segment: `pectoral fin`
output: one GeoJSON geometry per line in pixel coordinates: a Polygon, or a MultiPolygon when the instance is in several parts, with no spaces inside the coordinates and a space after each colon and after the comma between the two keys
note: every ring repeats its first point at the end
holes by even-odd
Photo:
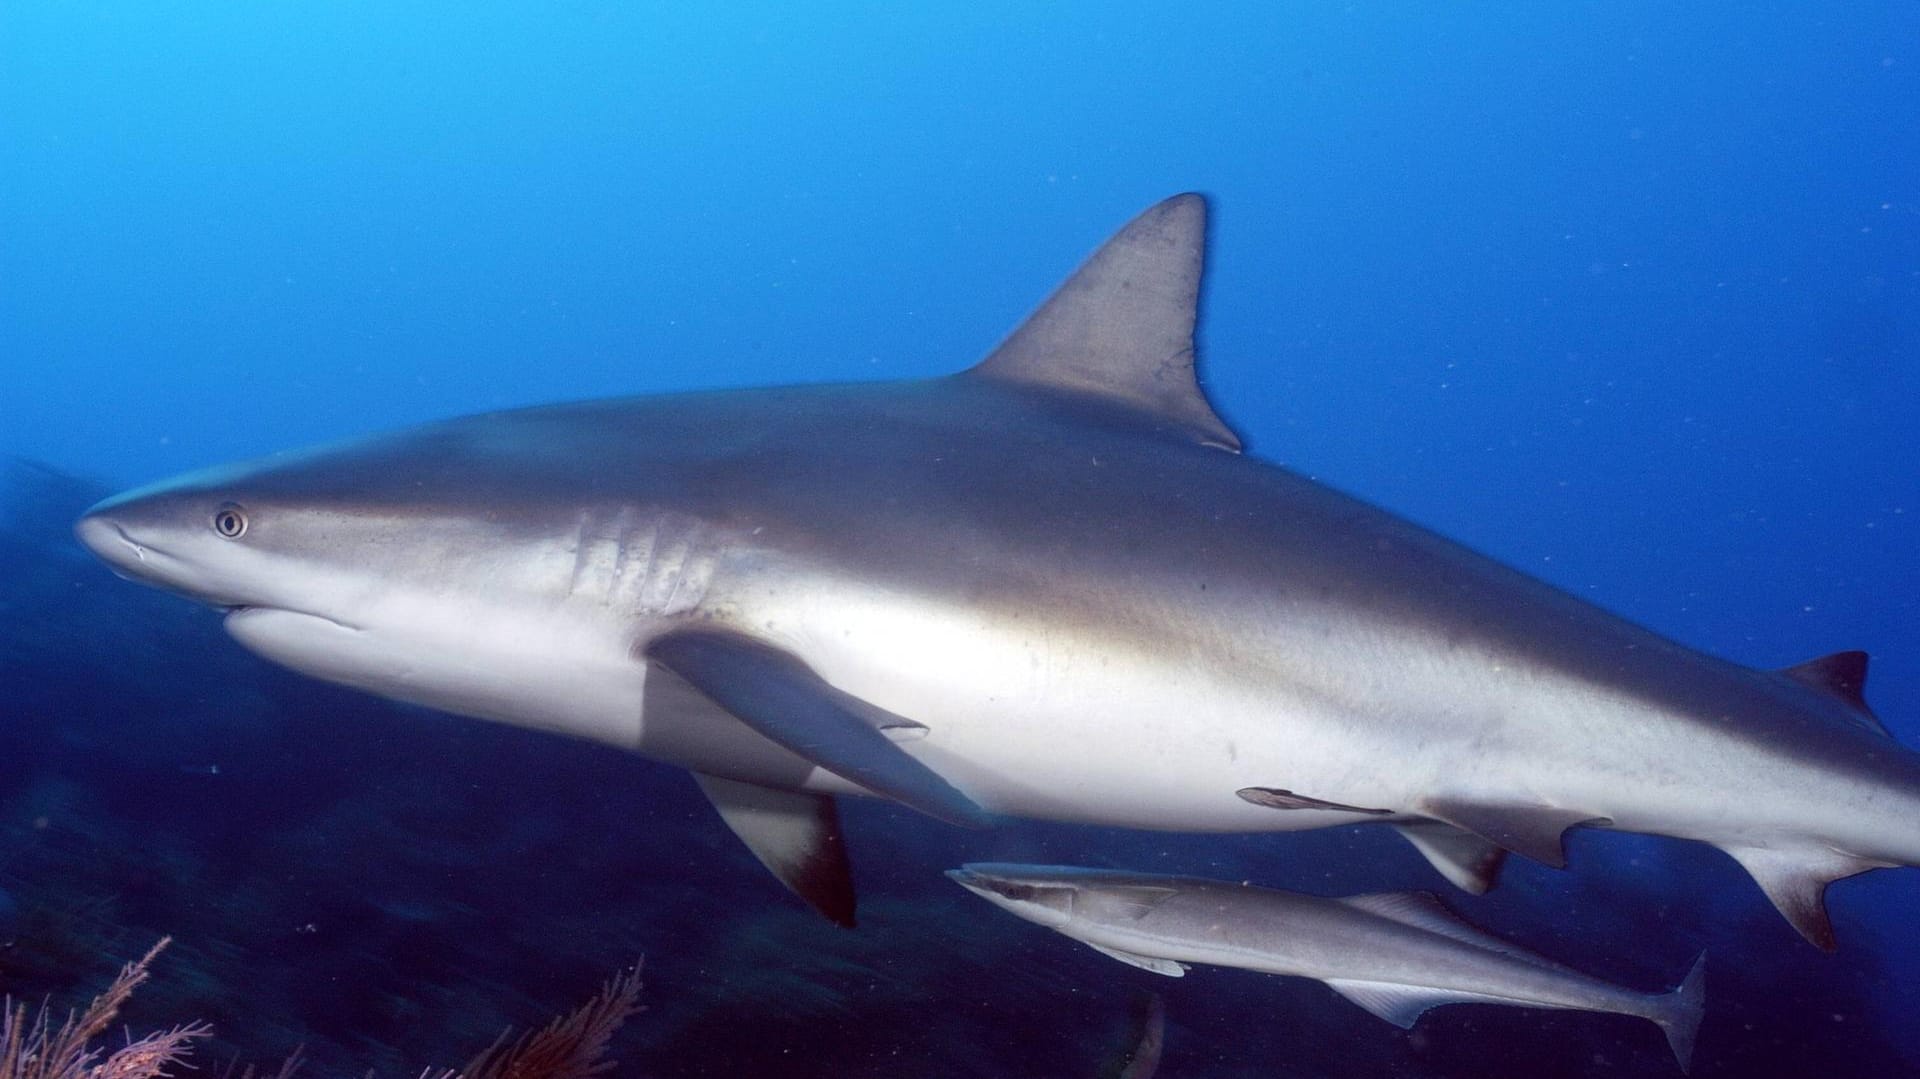
{"type": "Polygon", "coordinates": [[[798,657],[736,633],[701,629],[670,633],[646,645],[647,659],[662,664],[750,727],[799,756],[850,781],[941,820],[969,827],[985,826],[986,812],[956,788],[893,742],[888,731],[909,731],[919,725],[839,690],[826,682],[798,657]]]}
{"type": "Polygon", "coordinates": [[[831,796],[778,790],[697,773],[695,778],[728,827],[780,881],[829,920],[846,927],[854,927],[856,897],[836,806],[831,796]]]}
{"type": "Polygon", "coordinates": [[[1564,868],[1566,861],[1563,846],[1563,834],[1569,827],[1610,823],[1606,818],[1592,813],[1540,805],[1482,803],[1455,799],[1436,798],[1422,800],[1415,808],[1420,814],[1482,837],[1500,848],[1522,854],[1555,868],[1564,868]]]}

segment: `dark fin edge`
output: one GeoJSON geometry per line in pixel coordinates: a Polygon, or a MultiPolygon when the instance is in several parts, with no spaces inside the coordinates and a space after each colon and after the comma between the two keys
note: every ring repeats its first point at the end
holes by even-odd
{"type": "Polygon", "coordinates": [[[694,772],[694,777],[724,822],[766,868],[790,890],[827,919],[850,929],[856,925],[856,893],[835,799],[828,795],[778,790],[694,772]]]}

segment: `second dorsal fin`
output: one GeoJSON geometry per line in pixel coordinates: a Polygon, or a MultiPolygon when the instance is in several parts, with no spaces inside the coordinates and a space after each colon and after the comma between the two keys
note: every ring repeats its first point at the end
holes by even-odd
{"type": "Polygon", "coordinates": [[[1869,707],[1863,695],[1868,667],[1868,654],[1863,651],[1853,650],[1833,653],[1781,669],[1778,673],[1804,685],[1838,699],[1852,709],[1858,722],[1872,731],[1892,737],[1869,707]]]}
{"type": "Polygon", "coordinates": [[[1240,441],[1214,411],[1195,378],[1194,330],[1205,248],[1206,202],[1191,192],[1168,199],[1142,213],[1106,242],[994,351],[972,370],[974,375],[1090,396],[1144,414],[1203,443],[1238,453],[1240,441]]]}

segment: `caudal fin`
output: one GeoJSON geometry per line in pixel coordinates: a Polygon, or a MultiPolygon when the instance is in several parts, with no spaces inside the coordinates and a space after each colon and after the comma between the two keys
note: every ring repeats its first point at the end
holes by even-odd
{"type": "Polygon", "coordinates": [[[1705,1000],[1704,971],[1705,955],[1703,952],[1696,960],[1687,976],[1676,989],[1657,998],[1662,1010],[1654,1019],[1665,1033],[1682,1072],[1688,1072],[1699,1025],[1703,1016],[1705,1000]]]}

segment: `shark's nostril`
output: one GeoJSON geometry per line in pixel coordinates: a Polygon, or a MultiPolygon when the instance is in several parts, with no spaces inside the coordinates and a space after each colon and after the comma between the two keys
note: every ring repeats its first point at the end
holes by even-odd
{"type": "Polygon", "coordinates": [[[146,549],[129,535],[124,528],[116,524],[114,527],[120,538],[132,551],[138,560],[144,562],[146,558],[146,549]]]}
{"type": "Polygon", "coordinates": [[[90,514],[81,518],[75,525],[74,532],[79,541],[97,556],[111,563],[116,561],[115,555],[123,542],[128,542],[125,533],[116,523],[95,514],[90,514]]]}

